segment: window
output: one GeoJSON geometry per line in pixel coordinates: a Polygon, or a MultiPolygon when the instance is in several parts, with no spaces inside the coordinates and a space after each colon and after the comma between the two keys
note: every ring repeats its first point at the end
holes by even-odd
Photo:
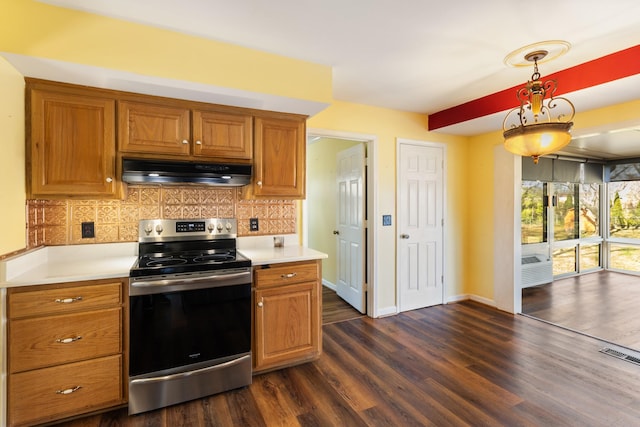
{"type": "Polygon", "coordinates": [[[522,244],[529,244],[542,243],[547,241],[547,218],[545,206],[545,202],[547,199],[547,184],[537,181],[523,181],[522,186],[521,209],[521,238],[522,244]]]}
{"type": "Polygon", "coordinates": [[[579,268],[581,272],[583,272],[600,268],[601,264],[600,254],[601,246],[600,244],[581,244],[580,247],[579,268]]]}
{"type": "Polygon", "coordinates": [[[555,241],[571,240],[579,237],[578,233],[579,229],[580,215],[575,215],[578,210],[578,184],[568,183],[553,183],[555,199],[554,210],[554,218],[553,237],[555,241]]]}
{"type": "Polygon", "coordinates": [[[609,268],[617,270],[622,270],[636,272],[640,273],[640,246],[637,246],[611,243],[609,249],[610,258],[609,261],[609,268]]]}
{"type": "Polygon", "coordinates": [[[599,219],[600,213],[600,184],[581,184],[579,192],[579,207],[580,213],[579,222],[580,238],[584,238],[601,236],[600,229],[600,223],[599,219]]]}
{"type": "Polygon", "coordinates": [[[611,238],[623,238],[640,239],[640,181],[623,181],[621,182],[611,182],[608,184],[609,188],[609,234],[611,238]]]}

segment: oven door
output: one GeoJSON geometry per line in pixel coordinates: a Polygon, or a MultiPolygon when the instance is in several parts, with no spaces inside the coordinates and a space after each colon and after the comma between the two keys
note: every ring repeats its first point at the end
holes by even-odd
{"type": "Polygon", "coordinates": [[[130,278],[129,363],[129,385],[130,392],[129,413],[136,413],[250,384],[251,378],[251,268],[152,278],[130,278]],[[197,394],[189,394],[196,389],[203,389],[197,394]]]}

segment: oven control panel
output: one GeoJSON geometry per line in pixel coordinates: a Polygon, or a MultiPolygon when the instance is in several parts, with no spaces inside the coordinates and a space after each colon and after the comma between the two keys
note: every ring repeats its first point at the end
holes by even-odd
{"type": "Polygon", "coordinates": [[[205,221],[179,221],[175,223],[176,228],[176,232],[178,233],[197,232],[201,232],[205,231],[205,221]]]}
{"type": "Polygon", "coordinates": [[[139,242],[167,241],[176,240],[203,240],[225,238],[236,238],[237,234],[237,221],[233,218],[208,218],[210,219],[178,220],[164,219],[142,220],[139,223],[139,242]]]}

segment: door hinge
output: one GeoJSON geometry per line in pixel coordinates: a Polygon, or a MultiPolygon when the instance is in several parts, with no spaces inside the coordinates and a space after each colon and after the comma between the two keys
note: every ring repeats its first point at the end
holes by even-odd
{"type": "Polygon", "coordinates": [[[441,283],[444,284],[444,277],[442,274],[441,279],[441,283]]]}
{"type": "Polygon", "coordinates": [[[441,225],[444,226],[444,218],[442,218],[441,221],[441,225]]]}

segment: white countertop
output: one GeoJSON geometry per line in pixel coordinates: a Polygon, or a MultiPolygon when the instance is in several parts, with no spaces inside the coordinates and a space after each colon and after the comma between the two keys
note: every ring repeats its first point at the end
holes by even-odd
{"type": "MultiPolygon", "coordinates": [[[[0,287],[9,287],[91,280],[128,277],[130,269],[136,261],[138,244],[134,241],[125,243],[110,243],[43,247],[0,261],[0,287]]],[[[312,249],[300,246],[297,235],[285,235],[285,246],[279,248],[273,247],[273,236],[242,237],[238,239],[238,250],[245,256],[252,260],[252,265],[302,261],[327,258],[326,254],[312,249]]]]}
{"type": "Polygon", "coordinates": [[[137,242],[124,243],[92,244],[81,245],[52,246],[36,249],[0,262],[0,287],[8,287],[90,280],[128,277],[130,270],[137,258],[137,242]]]}
{"type": "Polygon", "coordinates": [[[277,263],[291,262],[321,259],[328,258],[327,254],[308,248],[300,246],[286,246],[278,248],[273,247],[267,248],[243,249],[239,250],[241,253],[252,261],[252,265],[261,265],[277,263]]]}
{"type": "Polygon", "coordinates": [[[289,262],[303,261],[328,258],[327,254],[315,250],[310,248],[299,245],[299,238],[297,234],[288,234],[280,236],[284,239],[284,247],[274,247],[274,236],[258,236],[240,237],[238,240],[238,251],[252,261],[252,265],[260,265],[289,262]]]}

